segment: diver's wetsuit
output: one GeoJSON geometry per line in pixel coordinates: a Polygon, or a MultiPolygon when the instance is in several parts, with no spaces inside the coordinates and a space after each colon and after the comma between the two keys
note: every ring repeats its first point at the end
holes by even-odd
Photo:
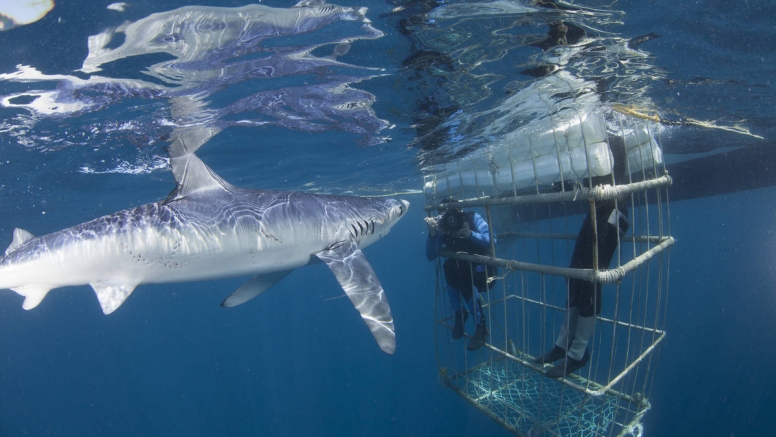
{"type": "MultiPolygon", "coordinates": [[[[488,272],[485,266],[473,264],[467,261],[448,259],[444,264],[446,287],[452,309],[458,313],[462,308],[461,298],[462,296],[474,315],[475,325],[479,325],[482,319],[481,307],[477,304],[478,296],[472,285],[473,283],[479,292],[484,292],[488,290],[487,276],[488,272]],[[472,271],[475,275],[472,280],[472,271]]],[[[472,234],[467,238],[460,238],[441,232],[437,233],[435,237],[428,238],[426,242],[426,255],[429,260],[434,260],[439,256],[439,252],[443,246],[452,251],[464,251],[471,254],[488,255],[490,250],[490,237],[488,224],[479,213],[465,212],[464,216],[472,234]]]]}
{"type": "MultiPolygon", "coordinates": [[[[552,350],[534,361],[541,364],[552,362],[565,358],[566,359],[547,371],[546,375],[552,378],[558,378],[569,374],[583,367],[589,359],[588,343],[593,333],[596,316],[601,310],[601,284],[577,279],[569,279],[567,309],[561,329],[552,350]]],[[[595,202],[597,240],[598,268],[608,269],[618,245],[618,231],[620,237],[624,235],[629,225],[627,218],[628,208],[628,199],[624,198],[595,202]]],[[[592,269],[595,233],[592,227],[592,215],[589,210],[578,235],[569,267],[581,269],[592,269]]],[[[610,147],[614,162],[613,175],[592,178],[591,185],[595,186],[613,183],[612,176],[617,184],[626,183],[626,154],[623,139],[610,135],[610,147]]]]}
{"type": "MultiPolygon", "coordinates": [[[[627,199],[621,199],[617,202],[613,199],[596,202],[596,209],[598,244],[598,266],[602,269],[608,268],[616,250],[618,242],[618,230],[623,236],[628,228],[628,204],[627,199]]],[[[568,279],[568,307],[578,307],[580,317],[589,317],[599,314],[601,310],[601,284],[575,279],[568,279]]],[[[589,210],[578,234],[570,264],[570,268],[585,269],[593,269],[593,247],[595,235],[591,225],[591,214],[589,210]]],[[[624,142],[621,138],[612,136],[610,140],[612,153],[614,161],[614,177],[617,184],[625,183],[626,164],[627,156],[625,152],[624,142]]],[[[592,186],[612,184],[612,175],[592,178],[592,186]]]]}
{"type": "MultiPolygon", "coordinates": [[[[627,229],[627,203],[622,201],[617,204],[617,210],[614,199],[596,203],[597,230],[598,236],[598,268],[607,269],[618,245],[618,228],[615,220],[619,221],[619,233],[624,234],[627,229]]],[[[577,279],[568,279],[568,307],[578,307],[580,317],[588,317],[599,314],[601,310],[601,284],[577,279]]],[[[593,240],[595,236],[591,224],[591,215],[589,211],[578,234],[570,264],[570,268],[585,269],[593,269],[593,240]]]]}

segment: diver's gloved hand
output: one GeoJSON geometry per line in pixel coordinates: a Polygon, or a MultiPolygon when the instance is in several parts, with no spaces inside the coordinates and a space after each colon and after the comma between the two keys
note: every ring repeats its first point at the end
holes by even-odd
{"type": "Polygon", "coordinates": [[[424,220],[428,226],[428,234],[429,238],[433,238],[435,237],[439,227],[438,221],[436,217],[426,217],[424,220]]]}
{"type": "Polygon", "coordinates": [[[464,222],[461,227],[456,233],[456,237],[459,238],[468,238],[470,237],[472,232],[471,231],[469,227],[468,223],[464,222]]]}

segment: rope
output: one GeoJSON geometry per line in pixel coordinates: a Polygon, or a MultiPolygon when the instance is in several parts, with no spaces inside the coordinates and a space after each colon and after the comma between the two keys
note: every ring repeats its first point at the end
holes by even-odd
{"type": "Polygon", "coordinates": [[[663,237],[660,243],[623,265],[609,269],[595,271],[591,269],[578,269],[530,263],[471,254],[463,252],[454,252],[444,249],[440,251],[440,256],[472,262],[478,264],[492,265],[502,267],[512,272],[517,271],[529,271],[599,283],[614,283],[624,278],[626,274],[648,261],[656,255],[667,249],[675,243],[675,239],[671,237],[663,237]]]}

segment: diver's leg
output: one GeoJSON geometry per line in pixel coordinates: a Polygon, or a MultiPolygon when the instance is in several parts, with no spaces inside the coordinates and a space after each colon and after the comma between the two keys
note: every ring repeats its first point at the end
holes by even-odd
{"type": "MultiPolygon", "coordinates": [[[[578,300],[579,311],[575,331],[568,349],[566,360],[547,371],[546,376],[553,378],[559,378],[569,374],[585,366],[589,359],[588,343],[594,332],[596,315],[600,313],[602,300],[601,295],[601,284],[571,279],[569,283],[570,296],[573,292],[578,300]]],[[[614,201],[606,201],[596,211],[598,218],[597,223],[599,268],[608,268],[617,247],[619,231],[621,237],[627,229],[626,209],[620,205],[622,211],[618,211],[614,201]]],[[[575,268],[591,268],[593,265],[591,245],[594,237],[588,214],[579,235],[572,258],[571,266],[575,268]]]]}
{"type": "Polygon", "coordinates": [[[575,305],[568,308],[564,316],[563,324],[560,332],[554,345],[565,350],[566,350],[574,337],[576,332],[577,324],[579,313],[579,307],[575,305]]]}
{"type": "Polygon", "coordinates": [[[589,340],[593,334],[596,317],[593,315],[586,317],[578,316],[578,323],[576,335],[569,346],[567,357],[579,362],[581,368],[586,363],[587,347],[589,340]]]}
{"type": "Polygon", "coordinates": [[[546,372],[546,376],[553,378],[559,378],[567,375],[583,367],[587,363],[589,356],[587,345],[593,333],[596,316],[597,301],[600,301],[600,285],[584,281],[569,280],[570,292],[576,295],[578,304],[574,320],[569,319],[569,333],[573,322],[573,334],[569,334],[568,349],[564,351],[565,359],[546,372]]]}
{"type": "Polygon", "coordinates": [[[474,320],[476,327],[475,332],[471,339],[467,349],[471,351],[476,350],[483,346],[485,343],[488,333],[485,323],[485,319],[483,309],[481,304],[478,290],[474,287],[471,301],[467,301],[467,303],[475,315],[474,320]]]}
{"type": "Polygon", "coordinates": [[[454,312],[454,325],[452,331],[452,338],[455,340],[462,338],[464,331],[464,325],[468,315],[467,311],[462,307],[462,294],[464,299],[467,293],[461,290],[462,280],[461,282],[459,265],[458,261],[453,259],[447,259],[443,266],[446,285],[446,289],[451,307],[454,312]]]}
{"type": "Polygon", "coordinates": [[[584,367],[589,360],[588,342],[593,335],[596,317],[595,315],[585,317],[580,315],[578,318],[576,333],[568,349],[565,360],[564,360],[546,372],[546,376],[553,378],[559,378],[570,374],[584,367]]]}
{"type": "MultiPolygon", "coordinates": [[[[565,312],[562,326],[553,348],[542,356],[536,357],[533,362],[540,364],[551,363],[566,357],[566,351],[575,335],[579,312],[579,308],[574,303],[574,306],[569,306],[565,312]]],[[[574,301],[570,297],[569,302],[574,301]]]]}
{"type": "Polygon", "coordinates": [[[474,317],[473,322],[474,320],[475,325],[479,325],[484,320],[482,312],[482,307],[479,301],[479,293],[474,289],[472,293],[467,297],[465,296],[467,306],[470,310],[474,317]]]}
{"type": "Polygon", "coordinates": [[[452,331],[452,338],[455,340],[459,339],[463,336],[464,330],[464,323],[468,317],[468,313],[462,306],[461,291],[447,284],[446,287],[451,307],[454,312],[454,325],[452,331]]]}

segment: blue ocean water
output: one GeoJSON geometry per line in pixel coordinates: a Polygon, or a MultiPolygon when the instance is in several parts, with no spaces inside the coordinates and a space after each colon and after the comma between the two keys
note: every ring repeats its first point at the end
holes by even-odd
{"type": "MultiPolygon", "coordinates": [[[[329,270],[322,264],[303,267],[256,300],[230,310],[218,306],[245,278],[140,287],[115,314],[104,316],[90,287],[55,289],[34,311],[21,310],[22,297],[4,289],[0,294],[0,436],[62,436],[407,435],[511,435],[439,382],[434,339],[435,268],[424,256],[422,176],[418,162],[425,151],[414,145],[413,110],[418,97],[399,66],[413,51],[411,40],[398,34],[395,4],[351,1],[340,5],[370,8],[365,15],[384,36],[371,40],[361,21],[334,21],[312,36],[301,34],[278,40],[274,48],[322,43],[310,52],[321,59],[333,52],[340,38],[354,39],[340,64],[313,68],[299,75],[279,75],[266,90],[284,89],[289,99],[273,113],[239,99],[258,90],[259,82],[229,77],[222,88],[210,89],[208,109],[222,110],[215,119],[219,131],[197,154],[223,178],[239,186],[369,195],[392,194],[411,201],[410,212],[385,239],[364,250],[389,297],[396,324],[397,352],[392,357],[381,353],[329,270]],[[344,84],[376,96],[370,111],[347,112],[339,106],[292,106],[311,95],[333,96],[323,84],[344,84]]],[[[88,38],[116,26],[184,6],[183,2],[133,2],[121,13],[106,9],[110,2],[62,2],[39,22],[0,33],[0,74],[11,74],[28,64],[50,77],[32,81],[2,78],[0,96],[54,91],[59,104],[91,101],[98,109],[46,114],[7,104],[0,111],[0,199],[0,235],[10,241],[15,226],[41,235],[122,209],[164,199],[175,184],[163,156],[174,118],[166,98],[152,97],[159,90],[122,86],[80,89],[53,74],[88,79],[80,69],[89,53],[88,38]]],[[[774,186],[671,202],[671,232],[678,242],[671,252],[666,340],[660,345],[650,411],[644,418],[646,436],[770,436],[770,416],[776,408],[773,341],[776,334],[776,284],[771,253],[776,248],[774,186]]],[[[772,146],[776,120],[773,82],[776,58],[764,42],[776,38],[776,12],[770,2],[700,2],[681,4],[658,1],[623,5],[616,34],[628,39],[653,32],[662,36],[643,45],[656,79],[648,83],[648,95],[657,107],[679,117],[742,125],[762,138],[697,129],[666,134],[665,153],[676,162],[728,148],[772,146]]],[[[145,53],[106,63],[101,74],[114,78],[148,79],[142,69],[170,59],[169,54],[145,53]]],[[[252,59],[253,53],[240,53],[233,59],[202,57],[173,67],[197,73],[252,59]]],[[[490,88],[525,80],[512,62],[492,68],[507,78],[490,88]]],[[[764,166],[706,177],[735,181],[773,170],[764,166]]],[[[194,75],[163,93],[199,92],[203,86],[194,75]]],[[[201,5],[237,8],[244,3],[212,0],[201,5]]],[[[262,4],[288,9],[293,2],[275,1],[262,4]]],[[[369,96],[360,93],[343,101],[362,101],[369,96]]],[[[498,96],[471,105],[497,104],[498,96]]],[[[612,94],[628,94],[613,86],[612,94]]],[[[11,104],[28,103],[19,96],[11,104]]]]}

